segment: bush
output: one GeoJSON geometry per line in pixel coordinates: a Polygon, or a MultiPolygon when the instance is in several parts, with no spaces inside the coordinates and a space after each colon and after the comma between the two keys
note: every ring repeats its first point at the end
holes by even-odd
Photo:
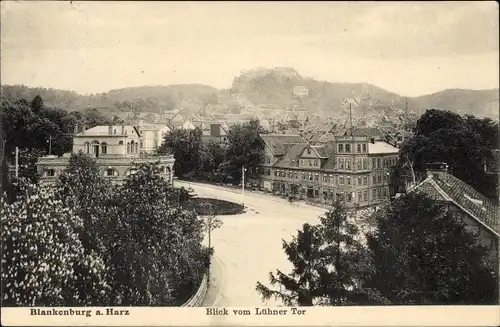
{"type": "Polygon", "coordinates": [[[210,213],[207,208],[214,211],[216,215],[234,215],[243,213],[244,209],[243,205],[228,201],[210,198],[192,198],[185,204],[185,208],[191,210],[195,210],[198,215],[207,215],[210,213]]]}

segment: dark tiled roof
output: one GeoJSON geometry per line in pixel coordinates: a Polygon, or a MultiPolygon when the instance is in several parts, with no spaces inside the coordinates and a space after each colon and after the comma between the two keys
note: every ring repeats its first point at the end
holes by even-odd
{"type": "Polygon", "coordinates": [[[363,127],[361,128],[356,128],[354,131],[354,135],[357,136],[380,137],[383,137],[384,134],[383,133],[380,129],[376,128],[363,127]]]}
{"type": "Polygon", "coordinates": [[[275,155],[285,155],[286,151],[285,144],[307,144],[307,142],[298,135],[290,134],[260,134],[261,137],[275,155]]]}
{"type": "Polygon", "coordinates": [[[286,153],[279,161],[275,163],[274,167],[285,168],[294,167],[298,167],[299,157],[302,153],[308,146],[307,142],[302,144],[296,144],[292,145],[287,149],[286,153]]]}
{"type": "MultiPolygon", "coordinates": [[[[495,206],[492,202],[466,183],[450,174],[442,172],[432,174],[432,177],[429,177],[417,188],[426,187],[422,189],[425,193],[428,189],[429,185],[433,185],[437,192],[443,192],[449,199],[454,202],[474,218],[490,228],[498,235],[500,234],[499,213],[499,207],[495,206]]],[[[429,193],[432,197],[433,193],[429,193]]]]}

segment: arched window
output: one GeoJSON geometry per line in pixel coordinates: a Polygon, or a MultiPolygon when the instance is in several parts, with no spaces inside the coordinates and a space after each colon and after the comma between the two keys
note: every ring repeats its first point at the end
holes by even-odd
{"type": "Polygon", "coordinates": [[[127,146],[127,153],[130,153],[130,144],[128,141],[127,146]]]}
{"type": "Polygon", "coordinates": [[[47,171],[46,169],[45,176],[48,177],[54,177],[56,175],[54,170],[52,169],[48,169],[47,171]]]}
{"type": "Polygon", "coordinates": [[[108,168],[104,170],[104,176],[108,176],[106,177],[113,176],[118,176],[118,171],[116,169],[112,168],[108,168]]]}
{"type": "Polygon", "coordinates": [[[84,150],[87,154],[90,153],[90,146],[89,142],[85,142],[84,145],[84,150]]]}
{"type": "Polygon", "coordinates": [[[107,154],[107,144],[106,142],[102,142],[101,145],[101,150],[102,154],[107,154]]]}
{"type": "Polygon", "coordinates": [[[138,148],[139,144],[137,143],[135,143],[135,153],[138,153],[138,148]]]}
{"type": "Polygon", "coordinates": [[[99,143],[98,141],[93,141],[92,144],[92,153],[97,157],[99,157],[99,151],[100,153],[99,148],[100,148],[99,143]]]}
{"type": "Polygon", "coordinates": [[[119,141],[118,145],[123,145],[124,144],[123,141],[119,141]]]}
{"type": "Polygon", "coordinates": [[[125,175],[127,176],[135,174],[137,171],[138,170],[134,168],[130,168],[130,169],[126,171],[125,175]]]}
{"type": "Polygon", "coordinates": [[[133,153],[135,148],[135,143],[136,142],[132,141],[130,143],[130,153],[133,153]]]}

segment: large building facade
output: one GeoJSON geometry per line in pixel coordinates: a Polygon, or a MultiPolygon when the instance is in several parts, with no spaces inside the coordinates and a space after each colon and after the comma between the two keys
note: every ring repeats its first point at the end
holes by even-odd
{"type": "MultiPolygon", "coordinates": [[[[109,126],[97,126],[87,130],[77,131],[73,138],[73,146],[72,153],[83,153],[95,158],[101,169],[101,174],[115,183],[119,183],[129,175],[134,173],[138,164],[150,162],[159,162],[162,174],[171,182],[173,178],[173,171],[174,159],[172,155],[159,156],[155,155],[153,150],[145,146],[144,134],[138,127],[126,125],[116,126],[111,125],[109,126]]],[[[68,166],[71,154],[69,153],[59,157],[50,155],[41,157],[37,163],[37,171],[40,177],[40,183],[50,183],[56,180],[58,175],[68,166]]]]}
{"type": "Polygon", "coordinates": [[[298,135],[265,134],[260,136],[265,143],[263,159],[257,170],[259,178],[256,182],[264,189],[282,195],[290,194],[316,202],[330,203],[335,199],[345,201],[348,206],[358,206],[362,207],[375,205],[390,197],[389,183],[390,169],[396,164],[398,149],[388,143],[371,139],[365,135],[352,135],[336,136],[332,141],[313,144],[307,142],[298,135]]]}

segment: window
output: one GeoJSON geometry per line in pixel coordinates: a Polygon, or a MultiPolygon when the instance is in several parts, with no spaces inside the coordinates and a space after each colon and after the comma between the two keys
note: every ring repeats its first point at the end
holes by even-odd
{"type": "Polygon", "coordinates": [[[339,144],[338,147],[338,151],[339,153],[343,153],[344,152],[343,145],[344,144],[339,144]]]}
{"type": "Polygon", "coordinates": [[[372,175],[373,181],[372,181],[374,185],[376,182],[376,174],[374,174],[372,175]]]}
{"type": "Polygon", "coordinates": [[[271,175],[270,171],[271,173],[270,169],[266,169],[266,175],[270,176],[271,175]]]}
{"type": "Polygon", "coordinates": [[[101,153],[103,154],[107,154],[107,144],[106,142],[102,142],[101,145],[101,153]]]}
{"type": "Polygon", "coordinates": [[[362,176],[358,176],[358,185],[362,185],[362,176]]]}
{"type": "Polygon", "coordinates": [[[381,188],[378,188],[377,190],[377,194],[378,198],[381,198],[381,188]]]}
{"type": "Polygon", "coordinates": [[[350,145],[351,144],[347,144],[346,143],[345,148],[346,153],[350,153],[351,152],[350,145]]]}
{"type": "Polygon", "coordinates": [[[351,185],[351,177],[349,176],[346,177],[347,181],[347,185],[351,185]]]}
{"type": "Polygon", "coordinates": [[[386,197],[387,195],[387,190],[388,189],[384,188],[382,190],[383,197],[386,197]]]}
{"type": "Polygon", "coordinates": [[[313,176],[310,172],[309,175],[309,181],[313,181],[313,176]]]}
{"type": "Polygon", "coordinates": [[[327,175],[323,175],[323,182],[324,182],[328,183],[329,181],[329,177],[327,175]]]}
{"type": "Polygon", "coordinates": [[[314,189],[314,196],[315,198],[319,197],[319,190],[318,189],[314,189]]]}
{"type": "Polygon", "coordinates": [[[323,191],[323,199],[326,200],[327,200],[328,196],[328,192],[327,191],[323,191]]]}
{"type": "Polygon", "coordinates": [[[307,179],[305,177],[305,172],[302,172],[302,180],[303,180],[307,179]]]}
{"type": "Polygon", "coordinates": [[[294,172],[294,178],[297,179],[298,179],[298,173],[296,172],[294,172]]]}
{"type": "Polygon", "coordinates": [[[361,202],[362,200],[362,193],[360,192],[358,192],[358,202],[361,202]]]}
{"type": "Polygon", "coordinates": [[[357,160],[357,170],[361,170],[362,168],[362,160],[363,159],[359,158],[357,160]]]}
{"type": "Polygon", "coordinates": [[[345,199],[345,197],[344,192],[340,192],[338,195],[339,201],[344,201],[345,199]]]}
{"type": "Polygon", "coordinates": [[[381,173],[378,173],[377,175],[377,179],[378,183],[381,183],[382,179],[381,181],[381,173]]]}
{"type": "Polygon", "coordinates": [[[347,202],[351,202],[352,200],[352,193],[350,192],[346,192],[347,198],[347,202]]]}
{"type": "Polygon", "coordinates": [[[118,174],[118,173],[115,169],[111,168],[109,168],[105,170],[105,174],[103,175],[108,176],[117,176],[118,174]]]}
{"type": "Polygon", "coordinates": [[[278,173],[275,169],[274,171],[274,176],[277,177],[278,175],[278,173]]]}
{"type": "Polygon", "coordinates": [[[364,144],[362,146],[362,152],[365,153],[367,152],[367,146],[368,145],[364,144]]]}
{"type": "Polygon", "coordinates": [[[307,150],[307,154],[311,154],[311,150],[309,147],[307,150]]]}
{"type": "Polygon", "coordinates": [[[330,199],[334,199],[334,191],[332,190],[330,190],[329,197],[330,199]]]}
{"type": "Polygon", "coordinates": [[[339,185],[344,185],[344,176],[340,175],[342,176],[339,176],[339,185]]]}
{"type": "Polygon", "coordinates": [[[271,163],[271,158],[268,156],[266,156],[266,163],[269,164],[271,163]]]}
{"type": "Polygon", "coordinates": [[[363,191],[363,197],[364,201],[367,201],[368,199],[368,192],[367,191],[363,191]]]}
{"type": "Polygon", "coordinates": [[[319,181],[319,175],[317,172],[314,177],[315,182],[316,181],[319,181]]]}
{"type": "Polygon", "coordinates": [[[55,175],[55,171],[53,169],[50,169],[46,170],[46,176],[49,177],[54,177],[55,175]]]}
{"type": "Polygon", "coordinates": [[[372,169],[375,169],[376,167],[376,160],[374,157],[372,160],[372,169]]]}
{"type": "Polygon", "coordinates": [[[368,166],[368,159],[364,158],[362,164],[362,169],[365,170],[369,169],[368,166]]]}
{"type": "Polygon", "coordinates": [[[357,153],[361,153],[361,145],[359,144],[357,144],[357,153]]]}
{"type": "Polygon", "coordinates": [[[350,159],[346,159],[346,168],[345,166],[346,170],[351,170],[351,161],[350,159]]]}
{"type": "Polygon", "coordinates": [[[381,168],[381,160],[379,157],[377,160],[377,168],[381,168]]]}
{"type": "Polygon", "coordinates": [[[123,141],[119,141],[118,144],[119,145],[123,145],[124,144],[123,141]]]}
{"type": "Polygon", "coordinates": [[[368,176],[364,175],[366,176],[363,176],[363,185],[368,185],[368,176]]]}
{"type": "Polygon", "coordinates": [[[84,150],[87,154],[90,153],[90,146],[89,142],[85,142],[84,147],[85,150],[84,150]]]}
{"type": "Polygon", "coordinates": [[[261,159],[261,163],[265,163],[265,157],[262,157],[261,159]]]}
{"type": "Polygon", "coordinates": [[[372,198],[375,199],[376,199],[376,189],[373,189],[372,192],[372,198]]]}
{"type": "Polygon", "coordinates": [[[309,167],[310,166],[312,166],[312,160],[308,160],[309,167]]]}
{"type": "Polygon", "coordinates": [[[314,162],[313,160],[314,166],[318,166],[318,160],[314,160],[314,162]]]}
{"type": "Polygon", "coordinates": [[[344,159],[339,159],[339,169],[344,169],[344,159]]]}
{"type": "Polygon", "coordinates": [[[383,181],[386,182],[387,180],[387,175],[385,172],[383,175],[383,181]]]}

